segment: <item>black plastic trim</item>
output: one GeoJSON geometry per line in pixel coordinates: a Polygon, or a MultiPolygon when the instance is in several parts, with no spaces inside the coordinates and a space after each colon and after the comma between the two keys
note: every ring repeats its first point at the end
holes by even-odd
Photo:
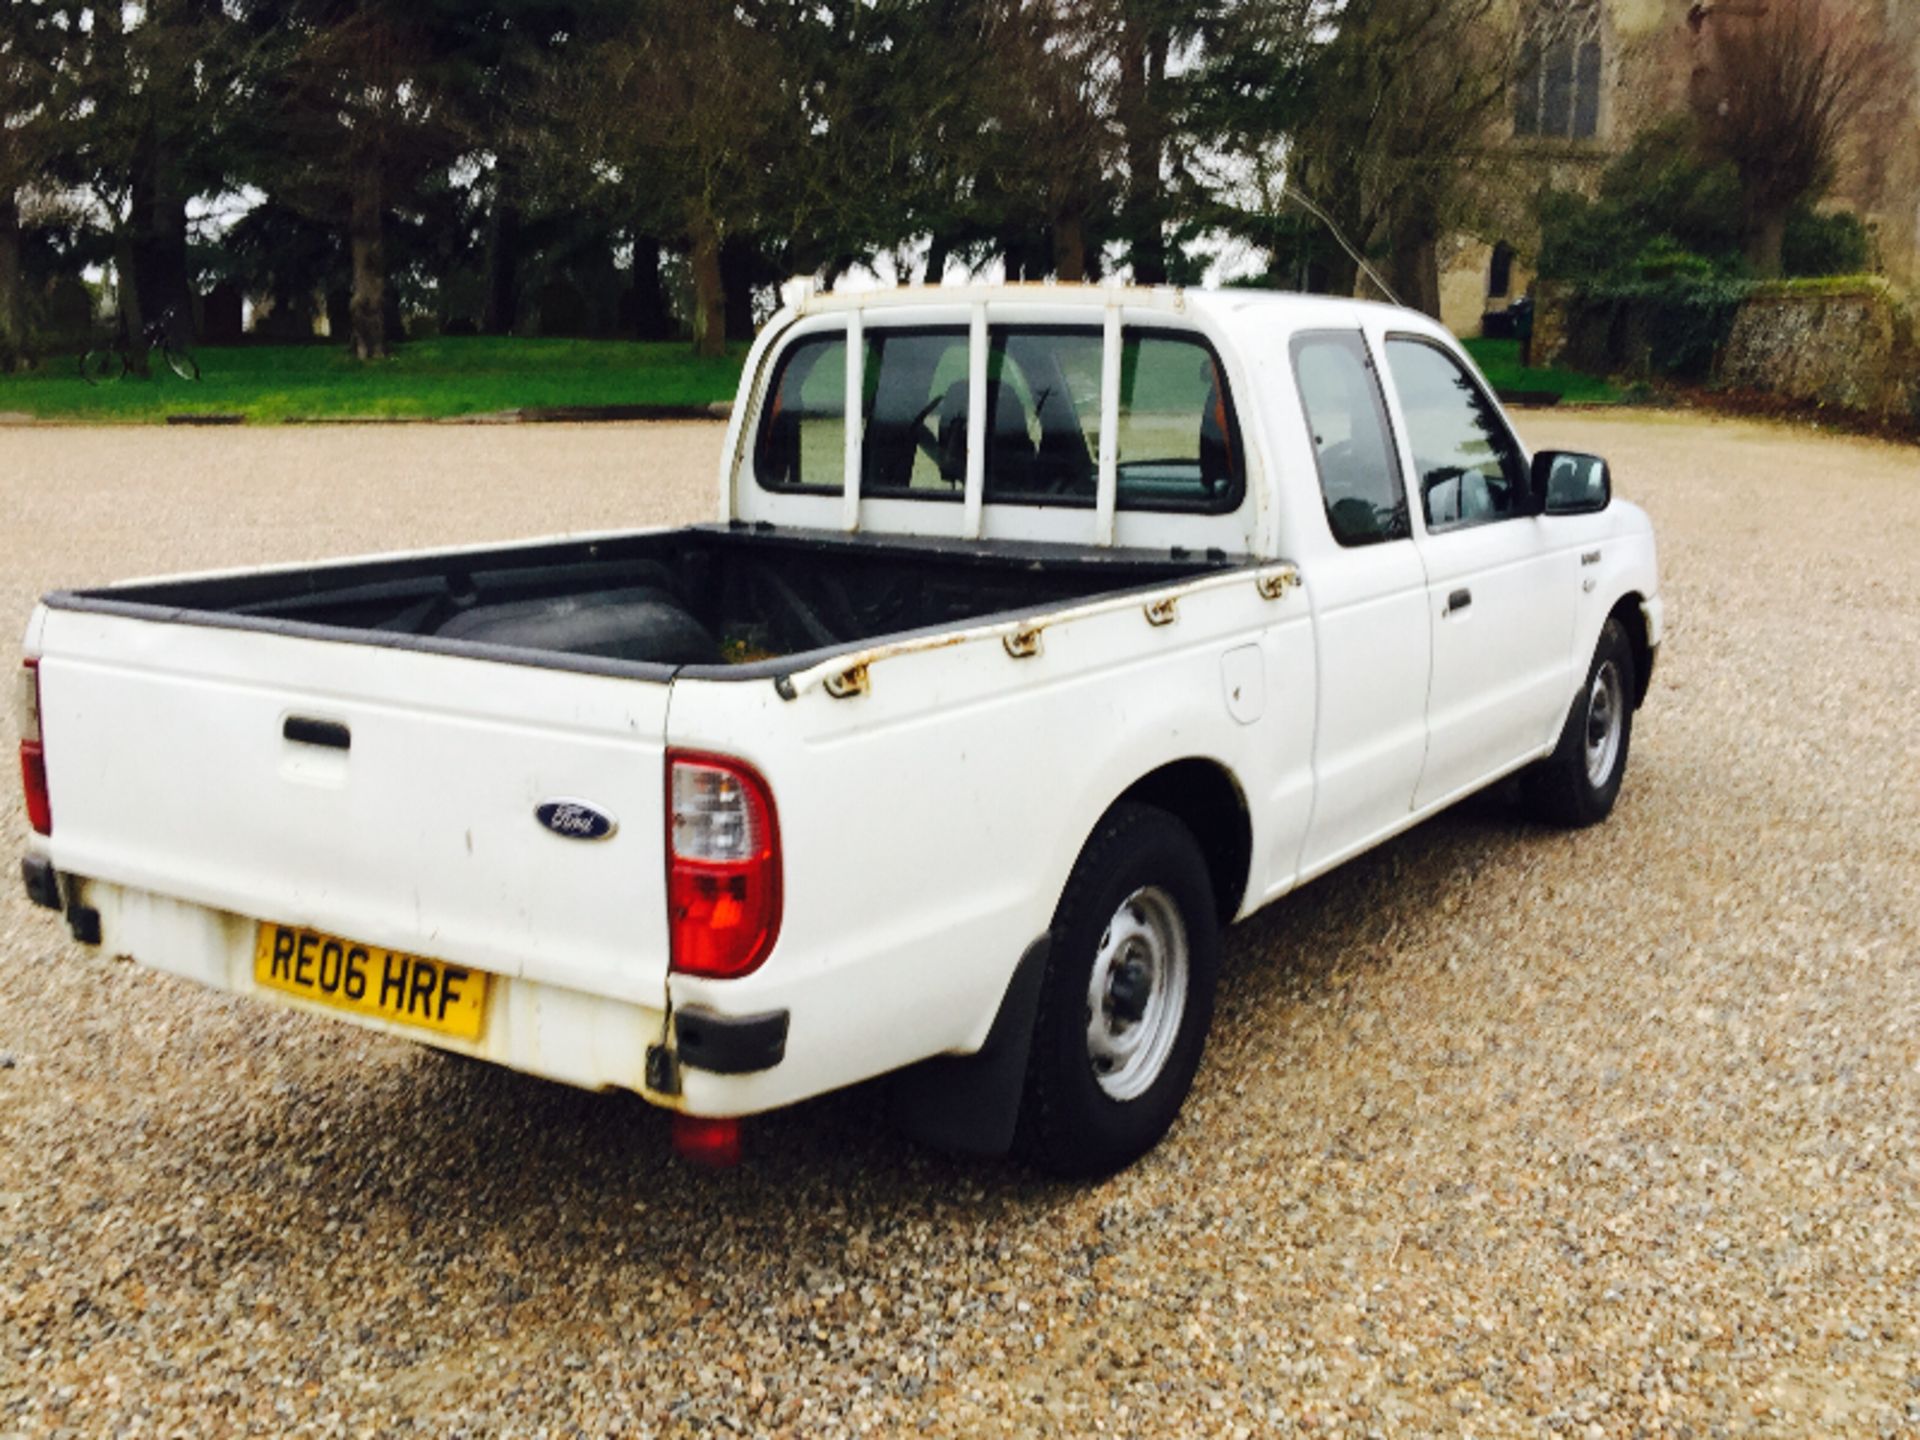
{"type": "Polygon", "coordinates": [[[318,641],[390,648],[534,668],[664,682],[672,680],[677,667],[605,659],[566,653],[408,635],[395,632],[336,626],[112,599],[90,594],[55,592],[43,597],[48,608],[145,620],[150,622],[249,631],[318,641]]]}
{"type": "Polygon", "coordinates": [[[681,1066],[724,1075],[750,1074],[772,1069],[784,1059],[790,1016],[786,1010],[733,1017],[701,1007],[683,1007],[673,1014],[677,1054],[681,1066]]]}
{"type": "Polygon", "coordinates": [[[22,874],[28,898],[39,907],[56,911],[62,910],[64,904],[61,893],[58,873],[50,861],[41,856],[27,856],[22,859],[22,874]]]}

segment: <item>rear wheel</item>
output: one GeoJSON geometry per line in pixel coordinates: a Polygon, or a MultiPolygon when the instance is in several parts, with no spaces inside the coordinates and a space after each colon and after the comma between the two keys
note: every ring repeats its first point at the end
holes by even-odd
{"type": "Polygon", "coordinates": [[[1075,866],[1056,913],[1025,1083],[1015,1147],[1036,1167],[1063,1176],[1097,1175],[1119,1169],[1153,1147],[1170,1126],[1192,1084],[1210,1024],[1218,956],[1218,923],[1210,878],[1199,846],[1184,824],[1162,810],[1130,803],[1109,812],[1075,866]]]}
{"type": "Polygon", "coordinates": [[[125,356],[111,349],[85,351],[80,362],[80,374],[88,384],[97,386],[119,380],[127,371],[127,361],[125,356]]]}
{"type": "Polygon", "coordinates": [[[1571,707],[1554,753],[1524,774],[1523,792],[1532,813],[1550,823],[1577,828],[1605,821],[1614,806],[1625,774],[1631,741],[1636,674],[1631,643],[1620,620],[1610,617],[1604,626],[1585,683],[1571,707]]]}

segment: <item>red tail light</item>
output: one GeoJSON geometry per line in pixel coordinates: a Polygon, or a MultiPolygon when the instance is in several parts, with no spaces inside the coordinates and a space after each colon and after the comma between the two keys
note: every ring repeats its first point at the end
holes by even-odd
{"type": "Polygon", "coordinates": [[[718,756],[672,751],[668,757],[668,893],[672,968],[677,972],[714,978],[739,978],[759,967],[773,947],[781,921],[781,871],[777,822],[772,798],[762,777],[743,762],[718,756]]]}
{"type": "Polygon", "coordinates": [[[27,815],[31,828],[40,835],[50,836],[52,823],[44,750],[41,732],[38,660],[27,659],[18,681],[20,743],[19,747],[20,765],[27,815]]]}

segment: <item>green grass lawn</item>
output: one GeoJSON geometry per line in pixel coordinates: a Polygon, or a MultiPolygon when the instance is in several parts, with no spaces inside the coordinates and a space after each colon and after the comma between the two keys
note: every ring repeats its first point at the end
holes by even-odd
{"type": "MultiPolygon", "coordinates": [[[[556,406],[699,406],[733,398],[745,352],[741,346],[720,359],[696,359],[685,343],[459,337],[408,342],[389,361],[360,365],[334,344],[254,345],[198,349],[202,380],[184,382],[156,363],[153,378],[127,377],[111,384],[90,387],[79,377],[76,357],[50,360],[34,373],[0,378],[0,413],[24,413],[37,418],[97,422],[156,422],[170,415],[238,415],[256,423],[331,418],[437,418],[556,406]]],[[[1619,403],[1623,393],[1604,379],[1564,370],[1520,367],[1517,341],[1473,339],[1465,344],[1496,390],[1548,392],[1569,403],[1619,403]]]]}
{"type": "Polygon", "coordinates": [[[110,384],[89,387],[79,376],[76,356],[47,361],[36,373],[0,378],[0,412],[26,413],[39,418],[105,422],[153,422],[175,414],[226,414],[263,422],[342,417],[434,418],[553,406],[702,405],[732,398],[746,350],[737,346],[721,359],[698,359],[684,342],[657,343],[463,337],[408,342],[387,362],[357,364],[338,346],[323,344],[208,348],[195,351],[203,373],[200,382],[181,381],[155,359],[153,379],[130,376],[110,384]]]}
{"type": "Polygon", "coordinates": [[[1530,392],[1555,395],[1563,403],[1594,404],[1619,404],[1625,398],[1621,390],[1602,378],[1568,370],[1520,366],[1518,340],[1493,340],[1475,338],[1462,342],[1494,388],[1499,393],[1530,392]]]}

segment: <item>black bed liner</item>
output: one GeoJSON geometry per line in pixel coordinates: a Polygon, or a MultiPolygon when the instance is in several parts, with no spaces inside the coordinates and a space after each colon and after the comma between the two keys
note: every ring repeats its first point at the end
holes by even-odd
{"type": "Polygon", "coordinates": [[[547,668],[642,678],[746,679],[787,675],[842,651],[1105,595],[1147,590],[1253,562],[1217,551],[1127,550],[1003,541],[969,541],[754,527],[735,522],[614,536],[123,585],[48,595],[49,607],[439,653],[547,668]]]}

